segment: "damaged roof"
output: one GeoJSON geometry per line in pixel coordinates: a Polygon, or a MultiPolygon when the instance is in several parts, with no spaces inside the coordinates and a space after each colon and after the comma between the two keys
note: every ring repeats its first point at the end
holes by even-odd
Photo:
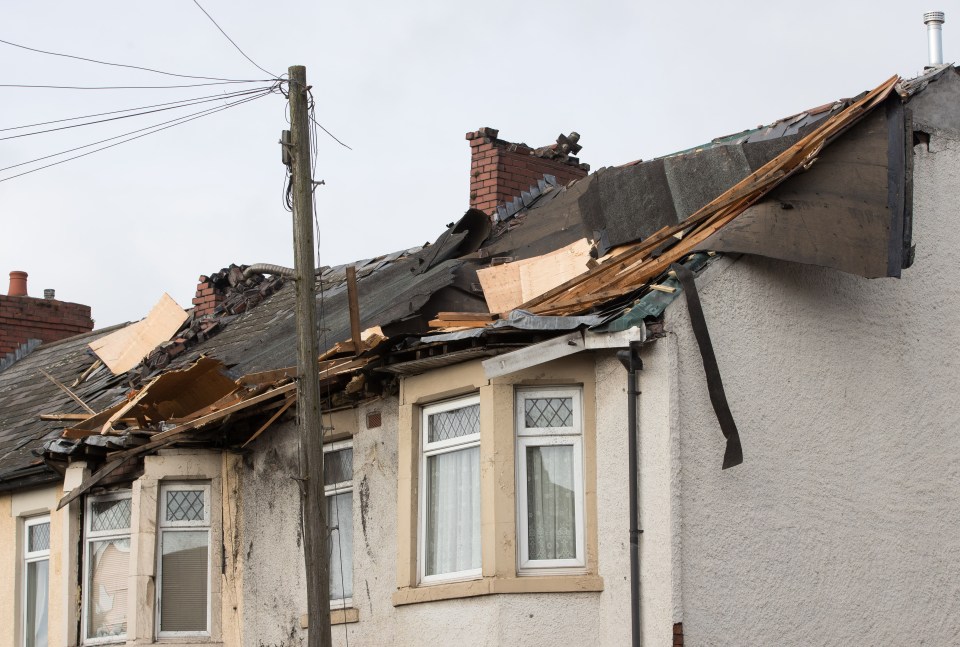
{"type": "MultiPolygon", "coordinates": [[[[668,272],[671,262],[682,262],[696,270],[708,263],[710,249],[763,252],[737,249],[748,241],[789,238],[788,229],[753,232],[726,225],[769,216],[771,203],[786,214],[804,208],[799,202],[786,208],[781,192],[826,164],[833,140],[867,129],[866,139],[898,117],[895,107],[933,83],[949,68],[951,93],[959,82],[953,68],[944,67],[895,88],[896,77],[864,95],[798,114],[766,127],[716,139],[706,145],[658,159],[607,168],[564,187],[548,176],[510,203],[500,206],[493,220],[473,209],[446,229],[433,244],[357,262],[360,328],[374,330],[360,350],[336,345],[352,337],[345,266],[325,269],[318,277],[318,312],[325,377],[356,400],[382,392],[397,375],[421,372],[442,364],[495,354],[587,325],[617,331],[659,315],[681,288],[668,272]],[[554,271],[555,254],[584,240],[593,241],[593,257],[532,298],[518,304],[523,312],[489,312],[479,273],[498,266],[518,268],[517,261],[530,261],[528,270],[554,271]]],[[[84,446],[102,445],[98,424],[116,417],[117,426],[103,426],[104,432],[139,436],[134,450],[147,452],[156,440],[224,420],[215,412],[256,405],[273,420],[290,405],[296,355],[293,281],[277,281],[250,305],[187,322],[175,341],[159,348],[167,354],[161,363],[143,363],[129,374],[115,376],[104,367],[79,380],[96,360],[86,345],[110,329],[43,346],[0,373],[0,489],[21,486],[26,475],[37,481],[57,478],[37,454],[47,442],[47,458],[70,455],[84,446]],[[189,415],[164,416],[128,404],[150,388],[151,380],[167,372],[192,370],[203,357],[220,362],[237,388],[189,415]],[[40,414],[66,413],[82,419],[85,410],[39,371],[42,367],[103,417],[84,421],[72,437],[62,438],[64,423],[40,420],[40,414]],[[186,339],[183,331],[191,327],[204,333],[186,339]]],[[[885,189],[877,205],[884,271],[898,272],[907,261],[909,226],[907,195],[892,204],[885,189]]],[[[884,147],[885,165],[905,164],[910,145],[901,126],[901,156],[895,160],[884,147]]],[[[859,266],[873,271],[878,250],[869,248],[859,266]]],[[[775,257],[799,252],[776,250],[775,257]]],[[[265,285],[261,277],[250,286],[265,285]]]]}

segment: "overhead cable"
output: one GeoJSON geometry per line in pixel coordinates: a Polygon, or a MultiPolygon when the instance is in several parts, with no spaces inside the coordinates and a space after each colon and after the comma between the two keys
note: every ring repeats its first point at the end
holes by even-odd
{"type": "Polygon", "coordinates": [[[108,141],[146,130],[149,131],[109,145],[14,175],[0,179],[0,183],[73,160],[77,159],[165,130],[233,107],[241,104],[250,102],[272,93],[268,91],[257,95],[239,100],[228,105],[210,109],[151,126],[143,129],[137,130],[89,144],[31,160],[4,168],[0,168],[0,172],[21,166],[33,163],[99,144],[108,141]]]}
{"type": "Polygon", "coordinates": [[[4,128],[0,128],[0,132],[29,128],[90,118],[148,109],[195,101],[203,99],[212,99],[221,98],[226,99],[252,92],[255,92],[262,88],[256,88],[258,89],[237,91],[224,94],[207,95],[169,102],[140,106],[112,111],[78,116],[4,128]]]}
{"type": "Polygon", "coordinates": [[[193,0],[196,5],[218,29],[221,33],[249,62],[262,71],[275,79],[281,78],[279,76],[267,70],[259,65],[242,50],[237,44],[220,26],[216,21],[200,4],[197,0],[193,0]]]}
{"type": "Polygon", "coordinates": [[[240,80],[235,79],[179,74],[141,66],[126,64],[109,62],[91,58],[39,49],[1,39],[0,43],[33,52],[48,55],[67,58],[109,66],[119,67],[145,71],[168,76],[201,80],[222,81],[237,82],[240,80]]]}
{"type": "Polygon", "coordinates": [[[238,81],[227,81],[189,84],[157,86],[71,86],[49,85],[15,84],[0,84],[0,87],[13,88],[46,89],[81,90],[120,90],[143,89],[168,89],[236,84],[272,82],[277,79],[260,79],[262,80],[238,81]]]}
{"type": "Polygon", "coordinates": [[[247,90],[184,103],[176,105],[149,110],[82,123],[68,125],[31,132],[0,137],[0,141],[20,138],[80,127],[93,125],[165,111],[172,110],[214,101],[219,101],[242,96],[247,96],[268,90],[271,88],[257,88],[255,89],[247,90]]]}

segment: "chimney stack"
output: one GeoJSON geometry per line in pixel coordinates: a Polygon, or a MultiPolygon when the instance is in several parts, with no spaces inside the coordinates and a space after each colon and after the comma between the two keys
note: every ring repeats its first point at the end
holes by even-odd
{"type": "Polygon", "coordinates": [[[28,296],[27,287],[27,280],[28,276],[27,272],[19,271],[11,271],[9,274],[9,283],[8,296],[28,296]]]}
{"type": "Polygon", "coordinates": [[[578,143],[580,136],[575,132],[559,136],[554,144],[535,149],[522,143],[514,143],[500,139],[498,129],[485,127],[465,134],[471,149],[470,199],[469,206],[485,212],[493,218],[497,212],[497,207],[523,195],[547,175],[551,175],[562,185],[587,176],[590,167],[575,157],[582,147],[578,143]]]}
{"type": "Polygon", "coordinates": [[[945,13],[938,11],[932,11],[924,13],[924,22],[927,26],[929,60],[928,67],[935,67],[943,64],[942,39],[942,26],[945,21],[945,13]]]}

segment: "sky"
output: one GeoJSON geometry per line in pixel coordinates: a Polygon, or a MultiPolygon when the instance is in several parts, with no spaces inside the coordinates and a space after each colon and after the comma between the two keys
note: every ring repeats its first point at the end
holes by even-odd
{"type": "MultiPolygon", "coordinates": [[[[432,241],[467,209],[470,155],[465,133],[486,125],[500,130],[500,138],[540,147],[573,130],[582,134],[580,158],[594,169],[664,155],[870,89],[895,74],[915,77],[927,62],[924,10],[945,11],[944,60],[954,61],[960,36],[955,0],[932,6],[902,0],[777,2],[709,1],[672,2],[553,0],[307,2],[303,0],[199,0],[202,5],[250,58],[275,76],[305,64],[319,122],[353,150],[319,133],[317,170],[318,265],[341,264],[432,241]]],[[[97,328],[142,318],[164,292],[188,308],[199,277],[234,263],[293,265],[292,221],[281,200],[285,177],[278,140],[288,121],[284,97],[272,94],[58,166],[6,179],[62,158],[19,164],[231,102],[221,98],[186,108],[0,141],[0,168],[0,192],[0,292],[5,293],[8,271],[27,270],[31,297],[53,287],[58,299],[90,305],[97,328]]],[[[0,129],[270,86],[269,77],[236,50],[192,0],[155,2],[36,0],[4,4],[0,12],[0,39],[45,50],[187,75],[261,81],[255,83],[160,89],[82,90],[0,87],[0,129]]],[[[0,85],[155,86],[205,82],[39,54],[0,43],[0,85]]],[[[0,138],[81,122],[73,121],[30,129],[0,130],[0,138]]]]}

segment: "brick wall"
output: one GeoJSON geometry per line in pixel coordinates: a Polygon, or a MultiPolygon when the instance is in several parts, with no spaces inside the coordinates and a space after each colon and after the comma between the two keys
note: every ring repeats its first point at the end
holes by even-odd
{"type": "Polygon", "coordinates": [[[539,149],[498,139],[499,130],[485,127],[465,135],[471,146],[470,206],[492,215],[496,210],[497,205],[510,201],[548,174],[555,176],[560,184],[566,184],[573,180],[585,177],[589,171],[589,165],[580,163],[578,158],[556,153],[556,145],[539,149]]]}
{"type": "Polygon", "coordinates": [[[198,318],[202,316],[213,314],[216,307],[225,301],[225,285],[217,285],[216,281],[205,275],[200,275],[196,295],[192,301],[195,308],[194,316],[198,318]]]}
{"type": "Polygon", "coordinates": [[[0,357],[12,352],[30,339],[38,339],[44,342],[56,341],[93,330],[93,323],[90,306],[51,299],[42,299],[25,296],[0,296],[0,357]]]}

